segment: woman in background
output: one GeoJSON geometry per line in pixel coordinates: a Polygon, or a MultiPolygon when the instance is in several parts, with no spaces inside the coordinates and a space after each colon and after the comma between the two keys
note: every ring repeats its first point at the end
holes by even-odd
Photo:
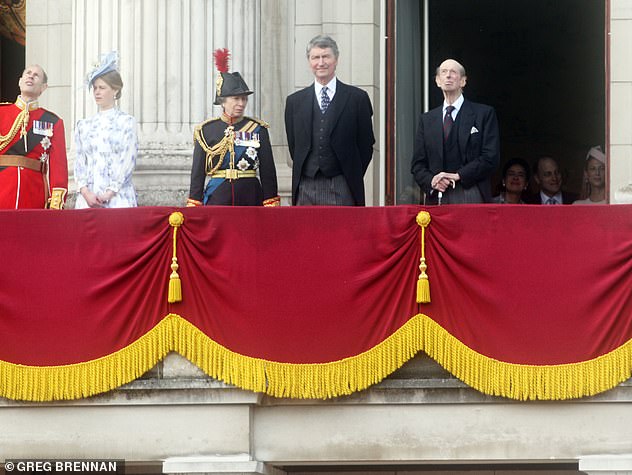
{"type": "Polygon", "coordinates": [[[136,193],[132,183],[132,174],[135,166],[138,144],[136,129],[136,121],[134,117],[119,110],[116,106],[116,101],[120,99],[123,83],[117,68],[117,52],[111,52],[102,59],[101,64],[88,74],[87,85],[92,88],[94,99],[98,107],[98,112],[94,116],[78,121],[75,132],[76,156],[75,160],[74,175],[78,190],[75,208],[116,208],[137,206],[136,193]]]}
{"type": "Polygon", "coordinates": [[[605,187],[605,155],[602,151],[599,145],[590,149],[586,157],[584,169],[584,188],[581,196],[583,199],[574,201],[573,204],[606,204],[605,187]]]}
{"type": "Polygon", "coordinates": [[[529,166],[527,162],[521,158],[512,158],[506,162],[503,168],[503,176],[502,180],[503,190],[498,196],[493,198],[493,203],[508,204],[524,204],[523,195],[528,185],[530,177],[529,166]]]}

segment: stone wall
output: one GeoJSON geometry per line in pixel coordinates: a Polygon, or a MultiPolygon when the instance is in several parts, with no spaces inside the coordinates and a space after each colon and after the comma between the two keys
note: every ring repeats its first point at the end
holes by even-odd
{"type": "Polygon", "coordinates": [[[611,50],[610,65],[610,104],[611,108],[610,119],[610,192],[611,202],[620,203],[632,203],[632,47],[632,3],[628,0],[611,0],[610,45],[611,50]]]}

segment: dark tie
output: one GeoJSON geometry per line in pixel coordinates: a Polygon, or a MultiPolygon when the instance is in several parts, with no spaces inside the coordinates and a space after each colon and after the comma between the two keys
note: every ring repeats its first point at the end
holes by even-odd
{"type": "Polygon", "coordinates": [[[547,198],[546,204],[549,205],[556,205],[557,203],[557,201],[553,198],[549,198],[548,200],[547,198]]]}
{"type": "Polygon", "coordinates": [[[321,112],[324,114],[329,106],[330,104],[330,100],[329,96],[327,92],[328,88],[326,86],[322,88],[321,93],[321,112]]]}
{"type": "Polygon", "coordinates": [[[454,125],[454,121],[451,114],[455,107],[451,105],[450,105],[446,107],[446,111],[443,124],[444,141],[447,141],[447,137],[448,138],[453,125],[454,125]]]}

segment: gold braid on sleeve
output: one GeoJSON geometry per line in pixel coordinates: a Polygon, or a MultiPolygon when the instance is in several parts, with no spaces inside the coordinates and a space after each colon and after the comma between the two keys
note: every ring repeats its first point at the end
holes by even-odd
{"type": "Polygon", "coordinates": [[[64,208],[67,191],[65,188],[53,188],[51,196],[48,201],[47,208],[50,209],[62,209],[64,208]]]}

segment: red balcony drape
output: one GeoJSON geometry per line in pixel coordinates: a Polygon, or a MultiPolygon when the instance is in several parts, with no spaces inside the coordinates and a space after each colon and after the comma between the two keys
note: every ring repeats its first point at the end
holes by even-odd
{"type": "Polygon", "coordinates": [[[80,398],[113,389],[142,375],[170,351],[180,352],[212,376],[246,389],[286,397],[330,397],[348,394],[380,381],[419,351],[424,351],[467,384],[486,393],[521,399],[561,399],[590,395],[609,389],[630,376],[632,365],[632,206],[558,206],[464,205],[427,208],[432,220],[425,233],[425,253],[432,302],[417,305],[415,298],[420,252],[420,228],[414,219],[423,208],[412,206],[373,208],[177,208],[153,207],[122,210],[0,211],[0,242],[4,256],[0,269],[0,395],[14,399],[43,400],[80,398]],[[185,217],[176,234],[175,243],[182,301],[167,302],[175,235],[168,217],[177,210],[185,217]]]}

